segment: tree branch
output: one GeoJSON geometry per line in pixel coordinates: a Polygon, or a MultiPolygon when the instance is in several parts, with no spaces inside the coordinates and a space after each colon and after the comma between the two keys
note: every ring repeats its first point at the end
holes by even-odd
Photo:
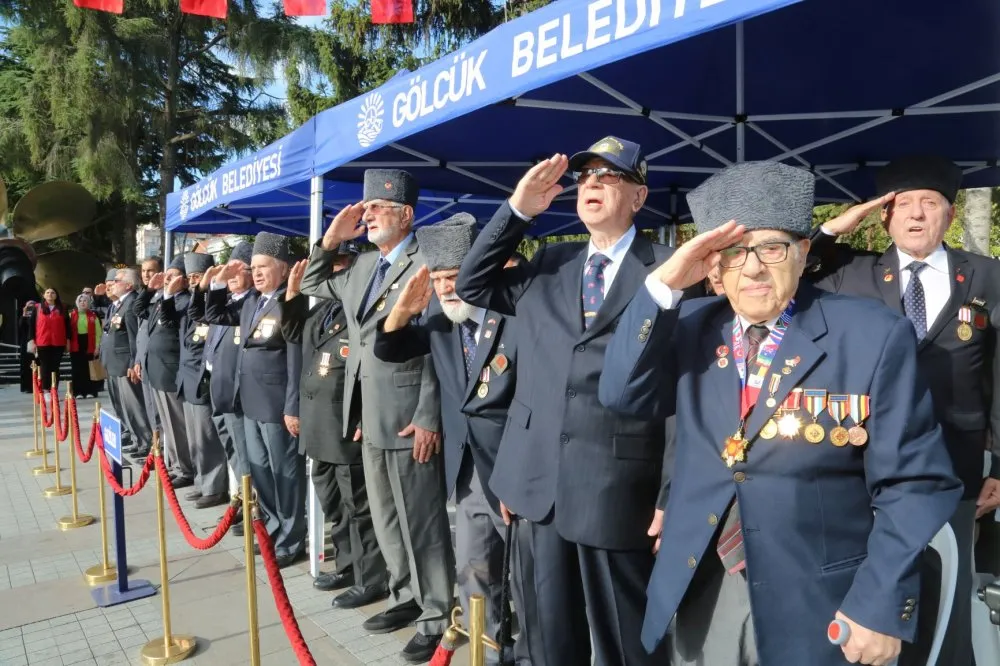
{"type": "Polygon", "coordinates": [[[224,30],[217,34],[208,42],[203,46],[193,51],[180,61],[180,68],[182,69],[196,58],[205,53],[222,41],[227,36],[227,32],[224,30]]]}
{"type": "Polygon", "coordinates": [[[171,144],[175,144],[190,140],[198,137],[201,134],[197,132],[190,132],[185,134],[179,135],[172,138],[167,142],[171,144]]]}

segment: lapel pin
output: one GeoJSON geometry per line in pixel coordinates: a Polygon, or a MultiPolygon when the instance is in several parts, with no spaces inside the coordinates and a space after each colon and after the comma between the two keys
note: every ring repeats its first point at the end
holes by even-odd
{"type": "Polygon", "coordinates": [[[965,276],[963,274],[959,273],[956,276],[956,281],[962,284],[965,280],[965,276]]]}

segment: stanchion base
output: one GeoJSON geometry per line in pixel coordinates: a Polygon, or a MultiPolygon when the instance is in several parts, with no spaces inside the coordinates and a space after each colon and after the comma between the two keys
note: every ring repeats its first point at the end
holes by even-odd
{"type": "Polygon", "coordinates": [[[87,569],[84,574],[86,580],[89,585],[93,586],[110,581],[117,580],[117,571],[112,561],[107,569],[102,565],[96,565],[87,569]]]}
{"type": "Polygon", "coordinates": [[[155,595],[157,591],[148,580],[128,580],[129,588],[123,592],[118,589],[119,583],[92,590],[91,595],[97,605],[101,607],[107,607],[155,595]]]}
{"type": "Polygon", "coordinates": [[[33,468],[32,471],[33,475],[38,476],[55,473],[57,471],[55,467],[51,465],[47,466],[41,466],[33,468]]]}
{"type": "Polygon", "coordinates": [[[95,516],[80,514],[75,519],[71,516],[62,517],[58,521],[59,530],[65,531],[82,527],[89,525],[95,522],[95,516]]]}
{"type": "Polygon", "coordinates": [[[61,496],[70,495],[72,491],[70,487],[51,487],[43,490],[44,496],[49,498],[54,497],[61,496]]]}
{"type": "Polygon", "coordinates": [[[186,636],[172,635],[169,648],[162,637],[152,640],[143,647],[140,655],[143,663],[147,666],[157,666],[175,663],[185,660],[194,652],[197,646],[196,639],[192,636],[186,636]]]}
{"type": "MultiPolygon", "coordinates": [[[[29,459],[43,456],[43,450],[37,450],[33,449],[31,450],[25,451],[24,456],[29,459]]],[[[44,452],[51,455],[52,451],[44,452]]]]}

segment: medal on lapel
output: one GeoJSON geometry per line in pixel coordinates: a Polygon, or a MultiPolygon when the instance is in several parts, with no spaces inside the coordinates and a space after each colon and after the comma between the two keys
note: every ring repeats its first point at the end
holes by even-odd
{"type": "Polygon", "coordinates": [[[488,396],[489,390],[487,383],[480,383],[480,384],[477,390],[477,395],[480,399],[484,399],[488,396]]]}
{"type": "Polygon", "coordinates": [[[329,352],[323,352],[321,355],[318,370],[318,374],[323,377],[325,377],[329,374],[330,368],[330,364],[331,356],[329,352]]]}
{"type": "Polygon", "coordinates": [[[848,431],[850,443],[855,446],[863,446],[868,440],[868,435],[863,425],[870,413],[870,396],[866,395],[851,395],[850,399],[849,416],[855,424],[848,431]]]}
{"type": "Polygon", "coordinates": [[[263,318],[252,336],[257,339],[262,338],[269,338],[274,334],[277,324],[276,320],[272,318],[263,318]]]}
{"type": "MultiPolygon", "coordinates": [[[[769,409],[773,409],[778,404],[774,396],[778,388],[782,375],[773,373],[768,386],[769,396],[765,403],[769,409]]],[[[769,418],[761,429],[760,436],[764,439],[769,440],[774,438],[778,433],[778,426],[774,418],[769,418]]]]}
{"type": "Polygon", "coordinates": [[[730,351],[728,346],[722,345],[716,349],[716,355],[718,359],[717,363],[718,367],[723,369],[727,367],[729,363],[729,361],[727,357],[730,351]]]}
{"type": "Polygon", "coordinates": [[[206,339],[209,327],[207,325],[201,324],[196,326],[195,330],[192,336],[192,341],[196,343],[200,342],[206,339]]]}
{"type": "Polygon", "coordinates": [[[234,344],[238,345],[241,343],[241,339],[240,326],[236,326],[234,329],[234,336],[233,340],[234,344]]]}
{"type": "Polygon", "coordinates": [[[805,389],[803,393],[805,400],[806,411],[812,416],[813,422],[805,427],[804,434],[805,439],[809,442],[815,444],[822,442],[825,436],[825,431],[823,427],[817,423],[818,417],[823,411],[826,405],[826,401],[827,391],[823,389],[805,389]]]}
{"type": "Polygon", "coordinates": [[[743,431],[743,423],[736,433],[726,439],[724,449],[722,453],[722,458],[728,468],[732,468],[737,462],[746,462],[746,453],[749,443],[745,438],[743,431]]]}
{"type": "Polygon", "coordinates": [[[957,328],[957,337],[963,342],[971,340],[972,336],[972,328],[971,323],[973,319],[972,309],[969,305],[964,305],[959,308],[958,314],[959,324],[957,328]]]}
{"type": "Polygon", "coordinates": [[[509,365],[509,361],[505,355],[501,353],[496,355],[491,361],[489,366],[497,376],[501,376],[505,372],[509,365]]]}
{"type": "Polygon", "coordinates": [[[796,414],[801,408],[801,400],[803,392],[802,388],[795,388],[790,393],[782,404],[781,410],[782,416],[777,420],[778,432],[784,439],[793,439],[798,435],[802,427],[802,422],[796,414]]]}
{"type": "Polygon", "coordinates": [[[850,440],[849,431],[841,425],[848,411],[849,395],[829,395],[827,410],[831,417],[837,422],[837,426],[830,431],[830,437],[831,443],[838,447],[842,447],[848,444],[850,440]]]}
{"type": "Polygon", "coordinates": [[[347,359],[349,355],[349,341],[344,339],[339,339],[340,346],[338,352],[340,357],[343,359],[347,359]]]}

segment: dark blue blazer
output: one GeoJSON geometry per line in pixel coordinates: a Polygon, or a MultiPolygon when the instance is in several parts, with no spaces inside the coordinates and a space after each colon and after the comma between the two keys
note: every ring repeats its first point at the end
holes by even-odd
{"type": "MultiPolygon", "coordinates": [[[[643,287],[637,292],[609,346],[600,388],[601,402],[618,411],[648,417],[677,413],[677,451],[660,550],[649,586],[642,640],[649,651],[660,642],[686,593],[699,561],[716,557],[717,524],[736,495],[744,530],[748,584],[761,664],[843,665],[842,650],[827,641],[826,628],[838,609],[865,627],[912,642],[917,626],[918,562],[923,549],[954,512],[961,494],[932,406],[930,392],[918,372],[913,325],[873,301],[830,294],[804,284],[797,291],[797,310],[772,365],[776,370],[794,362],[775,394],[778,406],[795,386],[871,396],[867,446],[832,446],[828,434],[836,424],[825,410],[818,418],[828,437],[821,444],[808,444],[800,433],[792,439],[757,437],[776,409],[767,407],[765,389],[747,422],[746,437],[751,440],[747,462],[728,469],[720,456],[725,439],[737,430],[740,386],[735,362],[719,368],[715,354],[721,345],[731,346],[733,311],[725,298],[698,299],[682,304],[680,310],[661,311],[643,287]]],[[[809,424],[804,405],[799,418],[809,424]]]]}
{"type": "Polygon", "coordinates": [[[280,299],[284,292],[283,286],[272,297],[259,314],[255,316],[260,294],[254,289],[239,302],[230,302],[227,289],[213,289],[208,292],[205,317],[208,322],[233,326],[239,325],[241,332],[240,351],[237,361],[236,382],[242,412],[249,418],[257,422],[284,424],[284,416],[298,416],[299,402],[299,380],[302,360],[301,345],[286,340],[282,333],[280,299]]]}
{"type": "Polygon", "coordinates": [[[160,298],[154,303],[155,290],[143,289],[138,292],[133,305],[133,312],[139,320],[146,319],[141,325],[146,327],[149,335],[145,370],[150,386],[159,391],[173,393],[177,391],[177,380],[180,363],[181,345],[181,315],[187,307],[190,296],[185,292],[175,295],[173,299],[160,298]],[[167,310],[167,300],[176,300],[176,304],[171,302],[167,310]]]}
{"type": "Polygon", "coordinates": [[[209,376],[202,359],[209,326],[203,322],[204,307],[196,305],[199,294],[193,292],[184,292],[185,299],[178,300],[179,294],[172,298],[164,299],[161,307],[164,317],[178,321],[178,327],[180,344],[179,365],[177,373],[176,390],[180,398],[189,404],[198,405],[210,405],[210,393],[209,376]],[[192,312],[199,316],[192,318],[192,312]]]}
{"type": "MultiPolygon", "coordinates": [[[[203,356],[212,358],[212,368],[209,381],[211,403],[215,414],[242,414],[236,383],[237,365],[242,340],[239,326],[231,326],[211,323],[203,356]],[[221,335],[214,334],[217,329],[221,329],[221,335]]],[[[187,319],[195,321],[207,321],[206,312],[207,295],[196,286],[193,291],[187,319]]],[[[227,305],[231,299],[231,295],[227,293],[227,305]]]]}
{"type": "Polygon", "coordinates": [[[479,235],[461,267],[455,289],[463,300],[498,313],[517,316],[517,337],[525,343],[519,345],[515,392],[489,486],[511,511],[538,523],[554,513],[554,526],[565,540],[597,548],[649,551],[653,541],[646,535],[660,490],[665,443],[664,419],[624,416],[601,406],[596,395],[606,347],[625,308],[650,271],[670,255],[670,248],[654,244],[640,232],[635,238],[590,329],[584,330],[581,291],[588,244],[579,242],[542,246],[530,262],[506,270],[504,266],[531,225],[516,217],[505,202],[479,235]]]}
{"type": "Polygon", "coordinates": [[[445,471],[448,497],[452,494],[463,465],[475,464],[487,501],[494,510],[499,513],[499,502],[488,486],[494,467],[510,404],[515,392],[517,344],[515,340],[515,320],[490,311],[486,312],[474,362],[471,379],[467,381],[460,328],[444,314],[436,297],[420,322],[390,333],[384,331],[385,318],[378,323],[374,351],[375,356],[385,362],[400,363],[431,353],[440,385],[444,443],[445,471]],[[507,359],[507,367],[498,376],[490,367],[490,363],[501,355],[507,359]],[[482,375],[488,368],[487,395],[481,398],[478,393],[482,375]]]}

